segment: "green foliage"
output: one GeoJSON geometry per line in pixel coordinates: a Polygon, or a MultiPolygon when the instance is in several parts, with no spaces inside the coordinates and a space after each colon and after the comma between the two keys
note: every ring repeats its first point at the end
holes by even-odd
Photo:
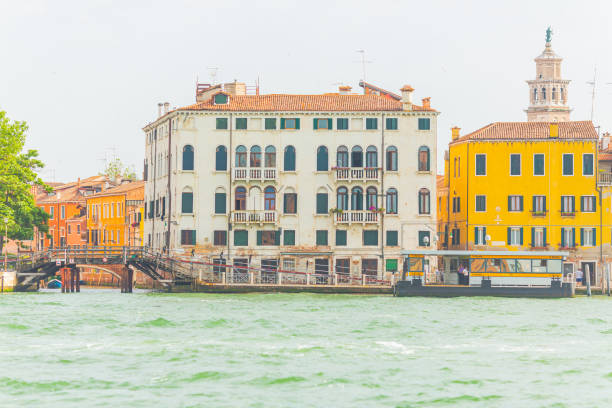
{"type": "Polygon", "coordinates": [[[104,170],[100,175],[104,175],[112,179],[119,177],[124,178],[122,179],[136,180],[136,174],[133,167],[129,167],[124,165],[120,159],[116,157],[109,162],[107,164],[104,170]]]}
{"type": "MultiPolygon", "coordinates": [[[[48,232],[48,214],[36,206],[31,190],[33,185],[42,186],[49,192],[50,190],[38,176],[37,171],[43,168],[44,164],[38,158],[38,153],[35,149],[23,152],[28,128],[26,122],[12,121],[6,116],[6,112],[0,110],[0,234],[4,236],[5,218],[8,222],[8,235],[10,239],[23,240],[32,240],[35,226],[42,232],[48,232]]],[[[1,249],[4,242],[0,242],[1,249]]]]}

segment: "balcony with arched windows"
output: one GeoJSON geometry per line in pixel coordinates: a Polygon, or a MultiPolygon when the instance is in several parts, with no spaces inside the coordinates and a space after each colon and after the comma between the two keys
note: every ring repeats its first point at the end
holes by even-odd
{"type": "Polygon", "coordinates": [[[336,166],[332,168],[336,182],[358,182],[375,181],[379,180],[380,173],[380,169],[378,165],[378,149],[372,145],[367,147],[365,154],[365,162],[364,159],[364,153],[361,146],[356,145],[351,148],[350,153],[348,147],[344,146],[338,146],[336,153],[336,166]]]}
{"type": "Polygon", "coordinates": [[[276,147],[269,145],[262,150],[261,146],[255,145],[248,149],[243,145],[236,146],[234,161],[233,182],[277,182],[277,170],[276,166],[277,160],[276,147]]]}
{"type": "Polygon", "coordinates": [[[261,189],[260,186],[253,186],[248,189],[242,185],[235,188],[234,193],[234,200],[232,210],[232,219],[234,224],[255,224],[259,225],[268,224],[274,224],[278,221],[277,206],[277,192],[274,186],[269,185],[261,189]]]}

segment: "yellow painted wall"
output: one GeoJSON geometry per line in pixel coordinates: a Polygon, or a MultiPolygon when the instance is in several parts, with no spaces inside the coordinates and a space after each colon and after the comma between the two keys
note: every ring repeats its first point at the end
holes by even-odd
{"type": "Polygon", "coordinates": [[[92,230],[100,230],[100,234],[99,245],[119,246],[126,245],[127,233],[125,217],[125,194],[114,195],[97,197],[93,196],[87,199],[88,218],[87,222],[87,226],[90,237],[90,245],[92,242],[92,230]],[[91,206],[97,206],[97,216],[94,216],[94,211],[91,206]],[[117,204],[120,210],[117,213],[117,204]],[[106,231],[106,239],[105,236],[104,231],[106,231]],[[112,204],[113,210],[110,209],[112,204]]]}

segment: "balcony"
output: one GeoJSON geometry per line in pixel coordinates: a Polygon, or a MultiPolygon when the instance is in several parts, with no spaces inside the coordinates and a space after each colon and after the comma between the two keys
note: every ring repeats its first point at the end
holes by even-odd
{"type": "Polygon", "coordinates": [[[538,210],[532,210],[531,213],[533,217],[545,217],[547,215],[547,211],[545,210],[536,211],[538,210]]]}
{"type": "Polygon", "coordinates": [[[612,186],[612,172],[599,172],[598,177],[597,184],[600,186],[612,186]]]}
{"type": "Polygon", "coordinates": [[[273,224],[277,222],[278,217],[276,211],[259,211],[256,210],[252,211],[233,211],[233,222],[236,224],[273,224]]]}
{"type": "Polygon", "coordinates": [[[565,211],[561,210],[560,212],[560,216],[563,217],[575,217],[575,211],[565,211]]]}
{"type": "Polygon", "coordinates": [[[234,168],[234,181],[242,181],[246,182],[250,181],[265,182],[275,182],[277,178],[277,172],[276,168],[234,168]]]}
{"type": "Polygon", "coordinates": [[[349,182],[354,181],[375,181],[379,179],[379,168],[342,168],[336,167],[331,169],[335,172],[335,181],[345,181],[349,182]]]}
{"type": "Polygon", "coordinates": [[[377,212],[361,210],[354,210],[348,211],[348,210],[341,213],[333,213],[334,221],[335,224],[374,224],[378,223],[379,219],[379,213],[377,212]]]}

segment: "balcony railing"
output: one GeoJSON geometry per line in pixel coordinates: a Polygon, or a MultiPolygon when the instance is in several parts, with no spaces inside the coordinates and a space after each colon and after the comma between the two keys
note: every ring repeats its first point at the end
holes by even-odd
{"type": "Polygon", "coordinates": [[[233,211],[233,222],[243,224],[265,224],[276,223],[277,219],[278,219],[276,211],[259,211],[256,210],[252,211],[233,211]]]}
{"type": "Polygon", "coordinates": [[[234,180],[239,181],[275,181],[277,178],[277,172],[276,168],[235,168],[234,171],[234,180]]]}
{"type": "Polygon", "coordinates": [[[378,180],[379,176],[379,168],[341,168],[337,167],[333,169],[335,172],[335,181],[363,181],[378,180]]]}
{"type": "Polygon", "coordinates": [[[334,213],[334,222],[337,224],[349,224],[353,223],[370,224],[378,223],[379,219],[379,213],[377,212],[361,210],[353,210],[349,211],[344,211],[340,213],[334,213]]]}
{"type": "Polygon", "coordinates": [[[603,186],[612,186],[612,172],[600,172],[598,175],[598,185],[603,186]]]}
{"type": "Polygon", "coordinates": [[[533,217],[544,217],[547,215],[547,211],[545,210],[532,210],[531,212],[533,217]]]}

